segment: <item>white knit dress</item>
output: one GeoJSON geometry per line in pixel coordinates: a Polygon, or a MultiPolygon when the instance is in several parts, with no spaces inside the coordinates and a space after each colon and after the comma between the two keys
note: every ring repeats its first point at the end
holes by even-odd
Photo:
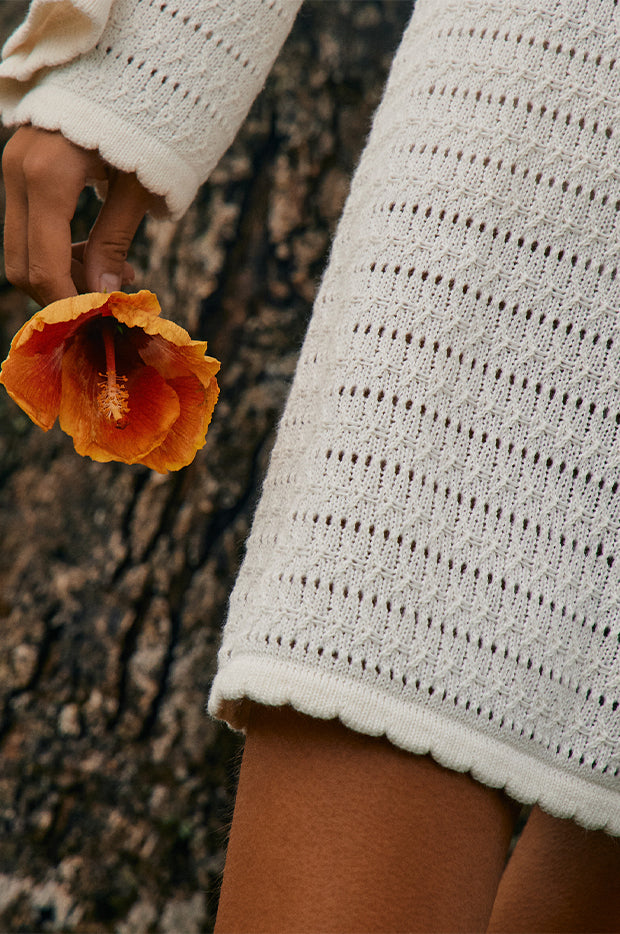
{"type": "MultiPolygon", "coordinates": [[[[242,728],[249,700],[290,705],[316,717],[334,717],[367,734],[385,734],[395,743],[506,790],[520,802],[537,802],[551,813],[620,835],[620,556],[616,556],[620,509],[620,8],[612,0],[419,0],[397,56],[341,221],[285,411],[231,606],[210,701],[211,712],[242,728]]],[[[27,98],[14,105],[14,119],[35,119],[27,98]]],[[[157,178],[173,210],[184,200],[157,178]]]]}

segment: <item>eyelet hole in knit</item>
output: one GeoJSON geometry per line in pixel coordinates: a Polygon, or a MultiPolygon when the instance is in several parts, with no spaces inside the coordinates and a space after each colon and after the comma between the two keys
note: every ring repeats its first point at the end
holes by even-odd
{"type": "MultiPolygon", "coordinates": [[[[435,51],[407,74],[408,101],[388,139],[385,111],[372,131],[387,133],[382,147],[372,135],[357,189],[353,185],[343,241],[337,241],[301,362],[301,378],[285,416],[284,442],[274,456],[281,469],[266,485],[266,503],[257,523],[277,527],[276,560],[253,552],[241,587],[257,620],[276,615],[269,655],[325,675],[324,683],[364,687],[406,712],[429,708],[444,723],[525,751],[586,781],[609,782],[620,766],[615,735],[620,692],[602,676],[620,661],[620,634],[614,601],[620,582],[614,555],[620,516],[616,459],[620,446],[619,343],[616,337],[620,290],[614,258],[620,203],[610,168],[620,160],[611,98],[612,42],[586,54],[590,27],[565,21],[533,25],[518,11],[499,14],[497,5],[484,3],[476,16],[466,3],[447,45],[447,15],[439,4],[427,29],[435,51]],[[280,582],[272,600],[255,593],[251,585],[271,575],[280,582]],[[549,72],[566,94],[541,94],[537,80],[549,72]],[[571,80],[597,90],[596,96],[571,93],[571,80]],[[509,53],[510,74],[494,66],[509,53]]],[[[258,632],[244,604],[235,622],[242,632],[258,632]]]]}

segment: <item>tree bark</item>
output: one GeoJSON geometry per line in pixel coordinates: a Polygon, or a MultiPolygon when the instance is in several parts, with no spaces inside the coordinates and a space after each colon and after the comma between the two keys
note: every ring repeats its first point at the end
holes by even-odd
{"type": "MultiPolygon", "coordinates": [[[[0,389],[0,927],[6,931],[189,932],[212,930],[242,738],[207,717],[205,706],[227,603],[319,280],[334,231],[395,49],[413,7],[402,0],[307,1],[239,136],[183,219],[176,223],[147,220],[137,237],[132,257],[138,272],[135,287],[155,290],[166,314],[209,343],[209,352],[221,360],[221,393],[206,445],[189,467],[164,477],[143,468],[94,463],[76,456],[71,441],[57,427],[43,434],[0,389]]],[[[13,334],[36,307],[1,279],[0,284],[0,335],[5,355],[13,334]]],[[[93,195],[84,195],[75,222],[76,239],[83,237],[98,209],[93,195]]],[[[27,7],[19,0],[0,9],[0,35],[6,38],[27,7]]]]}

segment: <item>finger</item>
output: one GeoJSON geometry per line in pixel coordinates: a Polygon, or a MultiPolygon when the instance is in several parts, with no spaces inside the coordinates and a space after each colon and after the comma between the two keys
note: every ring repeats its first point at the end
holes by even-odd
{"type": "MultiPolygon", "coordinates": [[[[84,264],[84,252],[86,248],[87,240],[82,240],[82,243],[74,243],[72,248],[73,254],[73,261],[84,264]]],[[[131,263],[124,262],[121,277],[124,286],[128,282],[132,282],[136,277],[136,272],[131,263]]]]}
{"type": "Polygon", "coordinates": [[[46,145],[33,147],[25,155],[23,165],[28,201],[28,272],[29,290],[43,305],[77,293],[71,275],[72,252],[70,223],[76,208],[79,195],[85,183],[89,155],[73,146],[57,134],[49,134],[46,145]]]}
{"type": "Polygon", "coordinates": [[[123,267],[122,274],[122,285],[125,285],[131,283],[135,280],[135,271],[133,266],[129,263],[125,262],[123,267]]]}
{"type": "Polygon", "coordinates": [[[80,294],[88,292],[88,289],[84,267],[82,263],[72,258],[71,267],[71,277],[77,291],[80,294]]]}
{"type": "Polygon", "coordinates": [[[133,270],[126,261],[126,257],[137,229],[151,202],[151,195],[140,183],[135,176],[123,173],[116,173],[110,183],[106,200],[92,229],[84,255],[87,284],[92,291],[113,291],[120,288],[123,282],[133,280],[133,270]]]}
{"type": "MultiPolygon", "coordinates": [[[[71,275],[74,283],[79,293],[84,293],[88,291],[88,287],[84,265],[84,254],[87,241],[72,244],[72,254],[71,275]]],[[[135,278],[135,272],[132,266],[128,262],[124,262],[121,278],[123,286],[132,282],[135,278]]]]}
{"type": "Polygon", "coordinates": [[[78,242],[74,242],[72,245],[72,259],[79,263],[83,263],[84,259],[84,253],[87,242],[86,240],[78,242]]]}
{"type": "Polygon", "coordinates": [[[28,215],[26,187],[22,166],[24,148],[24,137],[20,130],[5,145],[2,160],[2,166],[5,188],[4,257],[6,278],[15,286],[27,290],[28,280],[28,239],[27,235],[28,215]]]}

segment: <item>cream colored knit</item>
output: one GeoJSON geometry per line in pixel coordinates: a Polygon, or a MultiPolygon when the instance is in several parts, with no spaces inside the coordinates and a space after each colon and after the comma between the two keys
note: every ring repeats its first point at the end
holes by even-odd
{"type": "MultiPolygon", "coordinates": [[[[620,835],[620,560],[615,556],[620,520],[620,276],[620,43],[612,0],[420,0],[398,54],[336,237],[280,430],[231,607],[210,702],[211,712],[243,727],[248,698],[342,720],[359,731],[381,734],[414,753],[431,752],[437,760],[562,816],[620,835]]],[[[258,72],[242,93],[255,94],[295,11],[285,0],[273,8],[273,22],[287,22],[278,35],[256,25],[238,57],[214,43],[200,20],[195,43],[184,41],[178,88],[161,86],[175,56],[166,9],[137,0],[146,30],[130,63],[128,0],[118,0],[98,49],[44,76],[12,111],[13,119],[35,118],[78,132],[81,114],[110,114],[120,149],[105,155],[125,169],[134,161],[160,192],[165,178],[170,206],[179,211],[206,170],[220,129],[227,141],[248,105],[226,68],[258,72]],[[211,99],[195,89],[207,78],[220,88],[211,99]]],[[[248,1],[224,3],[227,21],[247,7],[248,1]]]]}
{"type": "Polygon", "coordinates": [[[404,38],[341,222],[282,423],[232,603],[209,709],[242,727],[247,696],[271,704],[289,703],[314,716],[338,717],[356,730],[379,735],[506,790],[522,802],[537,801],[549,811],[620,835],[620,559],[616,554],[620,516],[620,44],[609,0],[420,0],[404,38]]]}
{"type": "Polygon", "coordinates": [[[9,37],[2,50],[3,62],[0,66],[0,76],[14,79],[16,83],[26,82],[42,68],[63,64],[80,54],[89,51],[99,39],[108,21],[112,0],[31,0],[26,21],[9,37]]]}
{"type": "Polygon", "coordinates": [[[5,59],[0,68],[0,111],[7,126],[29,122],[44,129],[59,130],[77,145],[98,150],[107,161],[125,171],[136,171],[144,186],[165,197],[172,216],[183,213],[234,137],[292,25],[301,0],[99,0],[63,0],[61,15],[52,15],[59,5],[51,0],[36,0],[37,9],[5,46],[5,59]],[[85,23],[94,24],[86,36],[85,23]],[[58,65],[51,71],[42,65],[58,65]]]}

